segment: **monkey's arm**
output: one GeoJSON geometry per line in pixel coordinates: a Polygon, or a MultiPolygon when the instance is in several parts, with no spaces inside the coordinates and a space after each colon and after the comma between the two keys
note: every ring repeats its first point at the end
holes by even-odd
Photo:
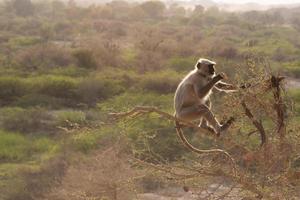
{"type": "Polygon", "coordinates": [[[234,85],[223,82],[219,81],[221,82],[218,82],[215,86],[216,89],[220,91],[231,92],[233,92],[238,91],[238,87],[234,85]]]}
{"type": "Polygon", "coordinates": [[[237,86],[223,82],[219,81],[221,82],[218,82],[215,86],[216,89],[220,91],[224,91],[228,93],[229,92],[235,92],[239,90],[240,89],[246,89],[252,86],[251,85],[250,83],[245,83],[239,86],[237,86]]]}
{"type": "Polygon", "coordinates": [[[216,76],[211,80],[203,87],[199,88],[199,86],[195,85],[194,86],[195,91],[197,95],[200,99],[205,97],[216,84],[218,82],[223,79],[225,75],[224,74],[220,74],[216,76]]]}

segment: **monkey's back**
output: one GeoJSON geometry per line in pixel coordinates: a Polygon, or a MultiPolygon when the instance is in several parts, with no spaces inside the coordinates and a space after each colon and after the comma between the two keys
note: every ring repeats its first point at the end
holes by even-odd
{"type": "Polygon", "coordinates": [[[191,71],[180,83],[177,88],[175,94],[174,99],[174,103],[175,115],[184,107],[192,106],[198,104],[199,104],[200,101],[195,92],[194,87],[195,84],[200,85],[198,84],[202,85],[203,79],[197,77],[195,71],[191,71]]]}

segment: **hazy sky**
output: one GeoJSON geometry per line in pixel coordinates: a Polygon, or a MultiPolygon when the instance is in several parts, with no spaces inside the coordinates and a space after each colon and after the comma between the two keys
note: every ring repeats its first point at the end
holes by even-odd
{"type": "Polygon", "coordinates": [[[239,3],[237,4],[244,3],[253,2],[263,4],[287,4],[300,3],[300,0],[215,0],[215,2],[232,3],[239,3]]]}

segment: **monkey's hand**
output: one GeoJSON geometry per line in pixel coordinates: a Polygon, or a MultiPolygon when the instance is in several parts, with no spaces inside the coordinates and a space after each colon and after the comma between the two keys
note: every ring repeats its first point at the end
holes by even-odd
{"type": "Polygon", "coordinates": [[[217,81],[224,80],[222,79],[226,80],[227,79],[227,75],[226,74],[222,72],[222,73],[219,74],[214,77],[214,79],[216,79],[217,81]]]}
{"type": "Polygon", "coordinates": [[[245,84],[241,84],[239,87],[242,89],[246,89],[252,86],[251,85],[250,83],[243,83],[245,84]]]}

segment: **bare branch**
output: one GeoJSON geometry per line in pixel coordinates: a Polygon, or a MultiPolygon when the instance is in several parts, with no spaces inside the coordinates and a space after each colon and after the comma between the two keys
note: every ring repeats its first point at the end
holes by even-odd
{"type": "Polygon", "coordinates": [[[284,103],[281,95],[281,91],[280,84],[282,80],[284,80],[285,77],[280,76],[276,77],[273,74],[270,80],[271,82],[271,87],[273,88],[273,92],[274,100],[275,100],[274,107],[276,111],[277,115],[277,133],[279,133],[280,137],[283,138],[285,134],[285,122],[284,118],[285,110],[284,103]]]}
{"type": "Polygon", "coordinates": [[[263,126],[261,121],[258,121],[258,120],[254,118],[254,116],[250,110],[247,106],[244,100],[241,103],[245,111],[245,115],[251,120],[253,125],[256,127],[259,132],[261,136],[261,146],[263,146],[266,142],[267,144],[267,138],[266,133],[263,126]]]}

